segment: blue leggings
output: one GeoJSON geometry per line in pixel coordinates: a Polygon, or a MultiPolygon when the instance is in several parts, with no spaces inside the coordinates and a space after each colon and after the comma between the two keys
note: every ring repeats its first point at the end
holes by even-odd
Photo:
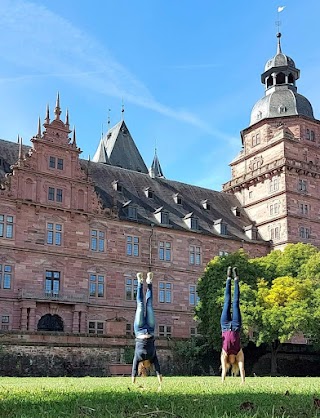
{"type": "Polygon", "coordinates": [[[226,283],[225,293],[224,304],[221,316],[221,327],[222,331],[232,330],[235,331],[240,330],[242,322],[239,302],[240,292],[239,287],[239,283],[238,279],[234,281],[234,292],[232,310],[232,317],[231,314],[231,279],[232,278],[228,277],[226,283]]]}
{"type": "Polygon", "coordinates": [[[143,334],[147,334],[154,335],[155,322],[155,318],[152,301],[153,301],[152,284],[153,283],[147,284],[146,301],[146,312],[144,309],[143,287],[143,283],[138,282],[136,301],[137,301],[137,305],[134,323],[134,332],[136,337],[143,334]]]}

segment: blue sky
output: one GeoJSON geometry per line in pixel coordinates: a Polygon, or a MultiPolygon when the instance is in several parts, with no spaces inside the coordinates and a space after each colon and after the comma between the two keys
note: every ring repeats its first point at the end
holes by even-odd
{"type": "Polygon", "coordinates": [[[37,130],[37,121],[39,116],[44,120],[47,102],[53,112],[57,91],[59,91],[62,111],[69,109],[71,127],[75,124],[78,144],[83,151],[82,158],[93,157],[103,131],[107,131],[108,108],[112,125],[120,121],[122,100],[125,108],[124,119],[148,167],[152,162],[155,144],[164,174],[168,178],[221,191],[221,184],[231,179],[229,163],[241,149],[240,131],[248,126],[252,105],[265,94],[260,79],[265,64],[276,52],[276,35],[277,6],[287,6],[280,14],[283,52],[293,58],[302,74],[297,83],[298,91],[311,101],[316,119],[320,117],[320,52],[319,48],[320,28],[320,0],[259,1],[173,0],[48,0],[31,1],[19,0],[0,0],[0,6],[0,138],[13,141],[20,135],[26,145],[37,130]]]}

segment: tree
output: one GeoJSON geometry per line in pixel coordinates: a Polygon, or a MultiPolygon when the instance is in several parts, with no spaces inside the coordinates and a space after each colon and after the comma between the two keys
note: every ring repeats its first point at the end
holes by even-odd
{"type": "Polygon", "coordinates": [[[310,258],[312,256],[318,253],[319,251],[316,247],[310,244],[296,243],[298,244],[288,244],[284,249],[281,256],[278,260],[277,267],[277,273],[275,277],[278,277],[287,275],[293,277],[298,277],[301,273],[303,266],[310,258]]]}
{"type": "Polygon", "coordinates": [[[222,310],[226,277],[226,274],[228,266],[237,266],[241,281],[246,282],[248,285],[255,286],[256,280],[262,273],[259,266],[254,265],[249,259],[248,255],[242,250],[225,256],[218,256],[209,262],[202,277],[198,281],[197,291],[200,301],[196,308],[196,317],[199,321],[199,330],[202,335],[206,337],[210,344],[213,344],[213,349],[220,350],[221,346],[221,335],[220,318],[222,310]]]}
{"type": "MultiPolygon", "coordinates": [[[[288,244],[283,251],[276,250],[263,257],[257,258],[251,261],[253,264],[260,267],[260,271],[263,271],[262,277],[269,283],[276,278],[284,276],[299,277],[302,275],[306,263],[308,263],[310,259],[318,254],[320,254],[318,249],[314,245],[299,243],[297,244],[288,244]]],[[[320,268],[319,270],[319,276],[320,274],[320,268]]]]}
{"type": "Polygon", "coordinates": [[[253,338],[258,346],[262,343],[268,343],[271,349],[271,375],[277,375],[277,355],[280,344],[286,342],[295,334],[299,332],[309,332],[311,320],[314,311],[312,307],[312,293],[313,289],[311,280],[305,280],[286,276],[277,278],[272,281],[271,286],[263,279],[259,280],[256,292],[256,305],[248,314],[246,319],[247,325],[253,329],[253,338]]]}

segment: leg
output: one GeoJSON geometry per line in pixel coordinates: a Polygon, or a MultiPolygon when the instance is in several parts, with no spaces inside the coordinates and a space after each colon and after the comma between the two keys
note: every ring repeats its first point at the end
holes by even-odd
{"type": "Polygon", "coordinates": [[[231,280],[230,273],[231,275],[231,270],[232,269],[228,268],[228,276],[227,278],[225,291],[224,304],[221,316],[221,322],[220,320],[222,331],[230,329],[231,313],[231,280]]]}
{"type": "Polygon", "coordinates": [[[136,299],[137,305],[134,322],[134,332],[137,337],[139,333],[143,328],[145,324],[144,309],[143,288],[143,280],[142,273],[137,273],[138,282],[136,299]]]}
{"type": "Polygon", "coordinates": [[[241,318],[240,305],[240,296],[239,281],[236,268],[234,268],[234,289],[233,306],[232,325],[232,329],[235,330],[240,330],[242,322],[241,318]]]}
{"type": "Polygon", "coordinates": [[[154,335],[155,322],[155,318],[153,306],[153,298],[152,283],[153,273],[149,272],[147,275],[147,281],[146,279],[147,284],[146,301],[146,324],[148,329],[148,333],[152,335],[154,335]]]}

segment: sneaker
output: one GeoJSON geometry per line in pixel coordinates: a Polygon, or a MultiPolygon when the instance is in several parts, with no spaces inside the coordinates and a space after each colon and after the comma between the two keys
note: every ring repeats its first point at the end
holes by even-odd
{"type": "Polygon", "coordinates": [[[234,279],[238,279],[238,272],[237,267],[234,267],[233,270],[233,275],[234,279]]]}
{"type": "Polygon", "coordinates": [[[231,275],[232,269],[230,265],[227,270],[227,278],[231,278],[231,275]]]}
{"type": "Polygon", "coordinates": [[[143,273],[142,272],[138,272],[137,274],[137,278],[139,283],[143,283],[143,273]]]}
{"type": "Polygon", "coordinates": [[[148,284],[152,283],[153,278],[153,274],[152,272],[148,272],[147,275],[146,283],[148,284]]]}

